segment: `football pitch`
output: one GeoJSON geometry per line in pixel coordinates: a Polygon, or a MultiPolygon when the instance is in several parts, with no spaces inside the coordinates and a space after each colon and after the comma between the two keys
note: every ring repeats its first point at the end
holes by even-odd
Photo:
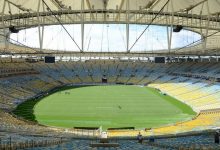
{"type": "Polygon", "coordinates": [[[197,114],[188,106],[167,95],[161,94],[158,90],[147,87],[136,86],[132,85],[128,86],[124,85],[107,85],[103,86],[90,86],[74,87],[59,91],[49,95],[38,101],[28,101],[20,105],[14,112],[16,114],[25,118],[26,119],[35,120],[39,123],[44,125],[64,127],[103,127],[103,129],[112,128],[128,127],[143,128],[157,127],[160,126],[190,119],[197,114]]]}

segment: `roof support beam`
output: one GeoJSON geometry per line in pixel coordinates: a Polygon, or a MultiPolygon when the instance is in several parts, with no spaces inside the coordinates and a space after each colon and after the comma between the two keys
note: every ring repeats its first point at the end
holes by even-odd
{"type": "Polygon", "coordinates": [[[10,3],[11,2],[7,1],[9,13],[11,17],[12,15],[12,13],[10,3]]]}
{"type": "Polygon", "coordinates": [[[104,11],[105,9],[106,11],[108,4],[108,0],[103,0],[104,11]]]}
{"type": "MultiPolygon", "coordinates": [[[[192,5],[182,10],[188,12],[200,5],[206,2],[207,1],[209,0],[204,0],[200,2],[199,2],[194,5],[192,5]]],[[[181,12],[182,12],[182,11],[181,10],[181,12]]]]}
{"type": "Polygon", "coordinates": [[[18,5],[8,0],[4,0],[6,1],[10,4],[18,8],[19,10],[24,11],[30,12],[31,10],[32,9],[27,9],[23,7],[20,5],[18,5]]]}
{"type": "Polygon", "coordinates": [[[157,0],[151,0],[153,1],[149,1],[145,6],[143,9],[148,9],[152,7],[156,1],[159,1],[157,0]]]}
{"type": "MultiPolygon", "coordinates": [[[[88,6],[89,10],[93,11],[91,10],[93,9],[91,5],[90,0],[86,0],[87,8],[88,6]]],[[[95,20],[94,14],[92,12],[91,14],[92,20],[95,20]]]]}
{"type": "MultiPolygon", "coordinates": [[[[206,25],[207,26],[205,32],[205,36],[206,38],[207,37],[209,32],[208,28],[210,24],[210,14],[211,16],[209,6],[208,0],[206,3],[206,7],[208,14],[208,19],[206,25]]],[[[204,39],[203,50],[204,48],[204,52],[205,51],[207,47],[207,38],[204,39]]]]}
{"type": "MultiPolygon", "coordinates": [[[[149,2],[144,8],[144,9],[148,9],[148,11],[150,11],[162,0],[154,0],[154,1],[149,4],[149,2]]],[[[136,20],[139,21],[146,16],[145,15],[145,14],[142,15],[136,20]]],[[[130,19],[131,19],[131,18],[130,17],[130,19]]]]}
{"type": "Polygon", "coordinates": [[[128,53],[130,52],[129,47],[129,35],[130,37],[129,32],[129,15],[130,5],[129,1],[131,0],[126,0],[126,11],[127,9],[126,16],[126,22],[127,20],[126,27],[126,49],[128,53]]]}
{"type": "MultiPolygon", "coordinates": [[[[4,18],[4,14],[6,5],[6,1],[4,0],[4,1],[1,13],[2,18],[1,22],[2,21],[3,30],[3,34],[6,35],[7,33],[6,32],[4,18]]],[[[1,37],[4,38],[4,50],[6,50],[7,49],[9,44],[8,44],[7,40],[7,36],[5,37],[1,37]]],[[[9,32],[8,34],[10,34],[9,32]]]]}
{"type": "MultiPolygon", "coordinates": [[[[40,51],[44,50],[43,49],[43,45],[44,33],[44,26],[41,26],[40,21],[39,13],[41,4],[41,2],[44,10],[44,4],[43,6],[42,0],[38,0],[38,7],[37,11],[38,15],[38,27],[39,39],[40,51]]],[[[44,19],[43,22],[45,21],[44,19]]]]}
{"type": "MultiPolygon", "coordinates": [[[[61,11],[53,11],[53,13],[47,12],[40,12],[39,15],[42,18],[53,16],[53,15],[60,16],[65,19],[61,21],[66,24],[81,24],[81,13],[85,14],[83,15],[94,13],[97,17],[100,13],[101,14],[103,15],[103,11],[107,14],[112,14],[116,16],[120,13],[123,13],[123,17],[121,16],[119,20],[115,22],[115,18],[110,18],[105,22],[108,23],[122,23],[126,24],[126,11],[124,10],[118,11],[120,10],[89,10],[85,10],[81,11],[81,10],[76,11],[70,10],[63,10],[61,11]],[[65,18],[62,16],[67,15],[71,16],[72,21],[67,17],[65,18]]],[[[208,17],[209,16],[202,15],[198,15],[182,13],[178,13],[174,12],[173,14],[169,12],[162,12],[154,22],[156,24],[161,25],[165,25],[167,21],[159,20],[161,18],[169,17],[167,18],[174,16],[174,20],[178,20],[177,23],[178,24],[182,22],[183,27],[201,28],[205,29],[206,27],[205,22],[207,21],[208,17]],[[201,21],[201,27],[199,23],[199,22],[201,21]],[[187,22],[187,20],[191,20],[187,22]]],[[[36,12],[34,13],[27,13],[12,15],[8,15],[0,16],[0,20],[6,21],[5,22],[5,27],[9,27],[10,24],[13,19],[14,26],[23,27],[29,27],[36,26],[38,25],[37,20],[38,13],[36,12]],[[27,24],[22,24],[22,23],[21,19],[26,20],[27,24]],[[20,25],[17,21],[21,20],[20,25]]],[[[133,10],[129,10],[129,16],[135,14],[136,16],[140,16],[144,15],[144,17],[140,20],[129,20],[130,25],[131,24],[148,24],[150,21],[149,17],[150,18],[155,15],[159,13],[158,12],[145,10],[139,11],[133,10]]],[[[210,25],[208,28],[211,30],[220,30],[220,24],[217,22],[220,22],[220,18],[217,16],[210,16],[209,21],[210,19],[210,25]]],[[[91,20],[87,18],[84,21],[84,23],[98,23],[103,22],[104,18],[100,19],[101,18],[94,18],[98,20],[91,20]]],[[[55,24],[59,24],[58,21],[54,20],[53,21],[53,17],[51,17],[52,21],[47,20],[45,21],[45,25],[55,24]]],[[[1,25],[0,28],[4,28],[1,25]]]]}
{"type": "Polygon", "coordinates": [[[104,14],[104,22],[106,22],[108,18],[107,14],[109,13],[107,13],[106,9],[107,11],[108,1],[109,0],[103,0],[103,6],[105,11],[104,14]]]}
{"type": "Polygon", "coordinates": [[[59,9],[68,9],[67,6],[66,7],[63,3],[62,5],[62,1],[56,0],[51,0],[52,3],[59,9]]]}
{"type": "MultiPolygon", "coordinates": [[[[171,9],[172,13],[171,23],[170,27],[170,31],[167,25],[167,34],[168,48],[169,53],[170,53],[172,46],[172,35],[173,31],[174,17],[173,15],[174,11],[173,0],[170,0],[171,9]]],[[[169,3],[167,6],[167,10],[169,7],[169,3]]],[[[166,16],[166,21],[168,19],[166,16]]]]}
{"type": "Polygon", "coordinates": [[[151,4],[153,5],[151,5],[146,9],[151,10],[162,0],[153,0],[155,1],[151,4]]]}
{"type": "MultiPolygon", "coordinates": [[[[72,14],[76,15],[77,13],[78,15],[83,11],[79,10],[75,10],[77,11],[71,10],[63,10],[59,11],[53,11],[53,14],[49,12],[40,12],[39,15],[43,17],[47,16],[60,15],[72,14]]],[[[37,13],[23,13],[23,14],[5,15],[4,18],[6,20],[11,20],[20,19],[36,17],[37,15],[37,13]]],[[[110,13],[108,14],[114,13],[118,15],[120,13],[126,13],[126,10],[91,10],[85,10],[82,12],[86,14],[88,13],[92,13],[96,14],[103,13],[110,13]]],[[[175,11],[174,16],[177,17],[181,17],[197,19],[207,20],[207,16],[203,15],[205,16],[199,15],[182,13],[176,13],[175,11]]],[[[159,12],[155,11],[147,11],[141,10],[143,11],[137,10],[130,10],[130,14],[147,15],[157,14],[159,12]]],[[[214,21],[219,22],[220,20],[220,18],[219,17],[216,21],[216,16],[212,16],[211,18],[210,16],[210,21],[214,21]]],[[[166,16],[170,16],[173,14],[169,12],[164,12],[159,15],[166,16]]]]}
{"type": "Polygon", "coordinates": [[[115,20],[116,21],[120,20],[119,19],[122,8],[124,5],[125,0],[121,0],[121,2],[119,8],[119,12],[116,17],[115,20]]]}
{"type": "MultiPolygon", "coordinates": [[[[84,50],[84,13],[82,13],[81,14],[81,52],[85,51],[84,50]]],[[[86,8],[83,7],[85,7],[84,0],[81,0],[81,11],[84,12],[82,11],[86,8]]]]}
{"type": "MultiPolygon", "coordinates": [[[[56,0],[51,0],[51,1],[58,9],[62,11],[63,10],[69,10],[72,8],[69,8],[63,4],[62,5],[62,1],[56,0]]],[[[71,21],[72,19],[67,13],[66,15],[71,21]]]]}

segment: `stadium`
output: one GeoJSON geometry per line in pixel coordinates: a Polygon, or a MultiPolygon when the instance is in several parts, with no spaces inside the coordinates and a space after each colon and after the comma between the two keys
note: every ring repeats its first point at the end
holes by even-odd
{"type": "Polygon", "coordinates": [[[0,0],[0,150],[44,150],[48,149],[61,150],[66,149],[87,150],[100,149],[155,150],[220,149],[219,141],[220,131],[220,7],[220,0],[62,0],[0,0]]]}

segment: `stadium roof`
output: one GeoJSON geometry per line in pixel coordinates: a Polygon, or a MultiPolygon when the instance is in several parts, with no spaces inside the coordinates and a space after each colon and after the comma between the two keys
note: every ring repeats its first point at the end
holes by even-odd
{"type": "MultiPolygon", "coordinates": [[[[158,12],[166,4],[167,0],[83,0],[55,0],[1,0],[1,4],[0,6],[1,10],[4,9],[4,15],[29,13],[42,12],[48,12],[46,5],[53,11],[64,11],[85,10],[93,11],[94,10],[100,10],[105,11],[114,10],[125,11],[123,10],[138,11],[153,11],[158,12]]],[[[189,12],[193,14],[205,16],[209,15],[215,15],[219,13],[219,9],[220,1],[218,0],[169,0],[167,5],[163,12],[167,12],[170,13],[174,12],[182,14],[186,14],[189,12]]]]}
{"type": "MultiPolygon", "coordinates": [[[[61,0],[0,0],[0,25],[1,33],[6,35],[5,30],[12,26],[21,29],[36,26],[60,24],[80,24],[83,26],[84,24],[107,23],[121,23],[129,25],[130,24],[148,24],[167,25],[173,27],[180,25],[187,29],[200,33],[203,37],[198,43],[194,43],[180,49],[172,50],[168,50],[169,52],[178,53],[185,53],[204,54],[208,53],[214,55],[218,55],[220,44],[220,17],[219,19],[220,11],[220,0],[61,0]]],[[[15,49],[20,47],[12,46],[15,49]]]]}

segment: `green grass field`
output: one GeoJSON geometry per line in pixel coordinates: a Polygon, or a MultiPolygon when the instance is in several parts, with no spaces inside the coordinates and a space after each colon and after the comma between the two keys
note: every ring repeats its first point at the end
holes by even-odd
{"type": "Polygon", "coordinates": [[[116,85],[108,86],[96,86],[74,87],[70,89],[62,90],[52,94],[38,101],[30,100],[18,106],[14,113],[27,119],[37,121],[41,124],[52,126],[69,127],[97,127],[101,126],[105,129],[111,127],[127,127],[146,128],[159,126],[189,119],[197,114],[188,106],[167,95],[166,96],[160,93],[156,90],[148,87],[132,86],[116,85]]]}

